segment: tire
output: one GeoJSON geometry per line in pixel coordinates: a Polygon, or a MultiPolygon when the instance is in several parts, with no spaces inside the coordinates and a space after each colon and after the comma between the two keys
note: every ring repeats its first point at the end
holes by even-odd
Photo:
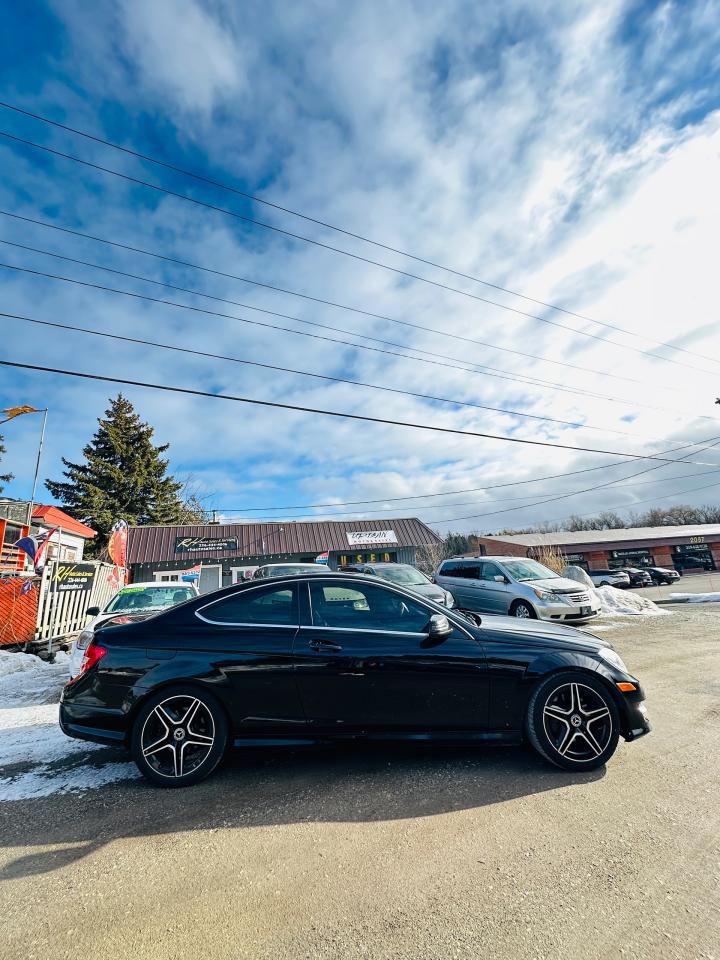
{"type": "Polygon", "coordinates": [[[528,703],[526,727],[529,740],[538,753],[551,763],[560,768],[579,772],[593,770],[604,765],[617,749],[620,727],[619,712],[611,693],[600,680],[583,671],[568,671],[551,675],[535,689],[528,703]]]}
{"type": "Polygon", "coordinates": [[[211,774],[223,757],[228,738],[228,726],[224,711],[211,695],[190,686],[167,687],[154,695],[143,705],[134,722],[131,743],[132,757],[141,773],[155,785],[168,788],[189,786],[199,782],[211,774]]]}
{"type": "Polygon", "coordinates": [[[612,585],[608,582],[610,581],[601,581],[600,586],[608,586],[612,585]]]}
{"type": "Polygon", "coordinates": [[[537,615],[533,607],[525,601],[517,600],[511,606],[510,611],[510,615],[518,618],[527,619],[537,619],[537,615]]]}

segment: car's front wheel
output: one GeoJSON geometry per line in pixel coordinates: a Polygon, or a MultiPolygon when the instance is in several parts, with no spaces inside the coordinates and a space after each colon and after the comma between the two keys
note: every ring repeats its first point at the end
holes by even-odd
{"type": "Polygon", "coordinates": [[[591,770],[603,765],[614,754],[619,738],[619,713],[611,694],[602,683],[591,675],[578,671],[553,675],[539,685],[530,698],[527,714],[527,731],[530,742],[541,755],[555,765],[567,770],[591,770]]]}
{"type": "Polygon", "coordinates": [[[140,711],[133,726],[131,750],[133,758],[141,773],[154,784],[165,787],[181,787],[197,783],[212,773],[222,758],[227,742],[227,723],[224,712],[213,697],[192,687],[179,686],[165,689],[150,698],[140,711]]]}
{"type": "Polygon", "coordinates": [[[529,603],[519,600],[513,603],[510,610],[511,616],[524,619],[536,619],[537,615],[533,607],[529,603]]]}

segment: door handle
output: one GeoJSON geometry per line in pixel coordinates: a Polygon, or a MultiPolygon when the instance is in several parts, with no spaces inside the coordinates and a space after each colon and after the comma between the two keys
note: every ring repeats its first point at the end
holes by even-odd
{"type": "Polygon", "coordinates": [[[315,639],[310,641],[309,642],[309,647],[314,650],[321,651],[338,652],[342,650],[342,646],[332,641],[315,639]]]}

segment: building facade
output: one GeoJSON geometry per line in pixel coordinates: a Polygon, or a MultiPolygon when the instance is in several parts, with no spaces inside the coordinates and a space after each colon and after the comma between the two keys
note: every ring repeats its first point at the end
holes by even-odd
{"type": "Polygon", "coordinates": [[[128,563],[132,582],[150,581],[167,582],[179,581],[188,570],[200,566],[199,588],[204,592],[237,582],[263,564],[287,562],[315,562],[317,557],[327,553],[327,567],[332,570],[343,564],[357,562],[386,562],[415,563],[418,549],[438,545],[441,539],[422,522],[413,518],[397,518],[383,521],[294,521],[279,523],[251,523],[130,527],[128,539],[128,563]]]}
{"type": "Polygon", "coordinates": [[[534,556],[544,548],[553,547],[563,553],[567,561],[588,571],[632,566],[639,567],[657,566],[676,569],[681,572],[720,569],[720,525],[716,524],[695,525],[526,534],[488,537],[478,537],[480,555],[534,556]]]}

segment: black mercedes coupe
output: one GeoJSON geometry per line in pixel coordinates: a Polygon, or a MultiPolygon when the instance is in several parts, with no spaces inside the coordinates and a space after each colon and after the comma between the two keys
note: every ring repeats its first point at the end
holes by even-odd
{"type": "Polygon", "coordinates": [[[196,598],[139,622],[101,626],[85,652],[81,673],[64,688],[60,708],[60,726],[68,736],[129,747],[140,771],[155,784],[174,787],[196,783],[214,771],[229,745],[273,744],[300,745],[342,739],[517,743],[526,738],[545,759],[566,770],[586,771],[604,764],[615,751],[620,736],[629,741],[649,733],[642,688],[610,644],[584,631],[544,622],[474,615],[447,609],[395,585],[362,575],[325,573],[247,582],[196,598]]]}

